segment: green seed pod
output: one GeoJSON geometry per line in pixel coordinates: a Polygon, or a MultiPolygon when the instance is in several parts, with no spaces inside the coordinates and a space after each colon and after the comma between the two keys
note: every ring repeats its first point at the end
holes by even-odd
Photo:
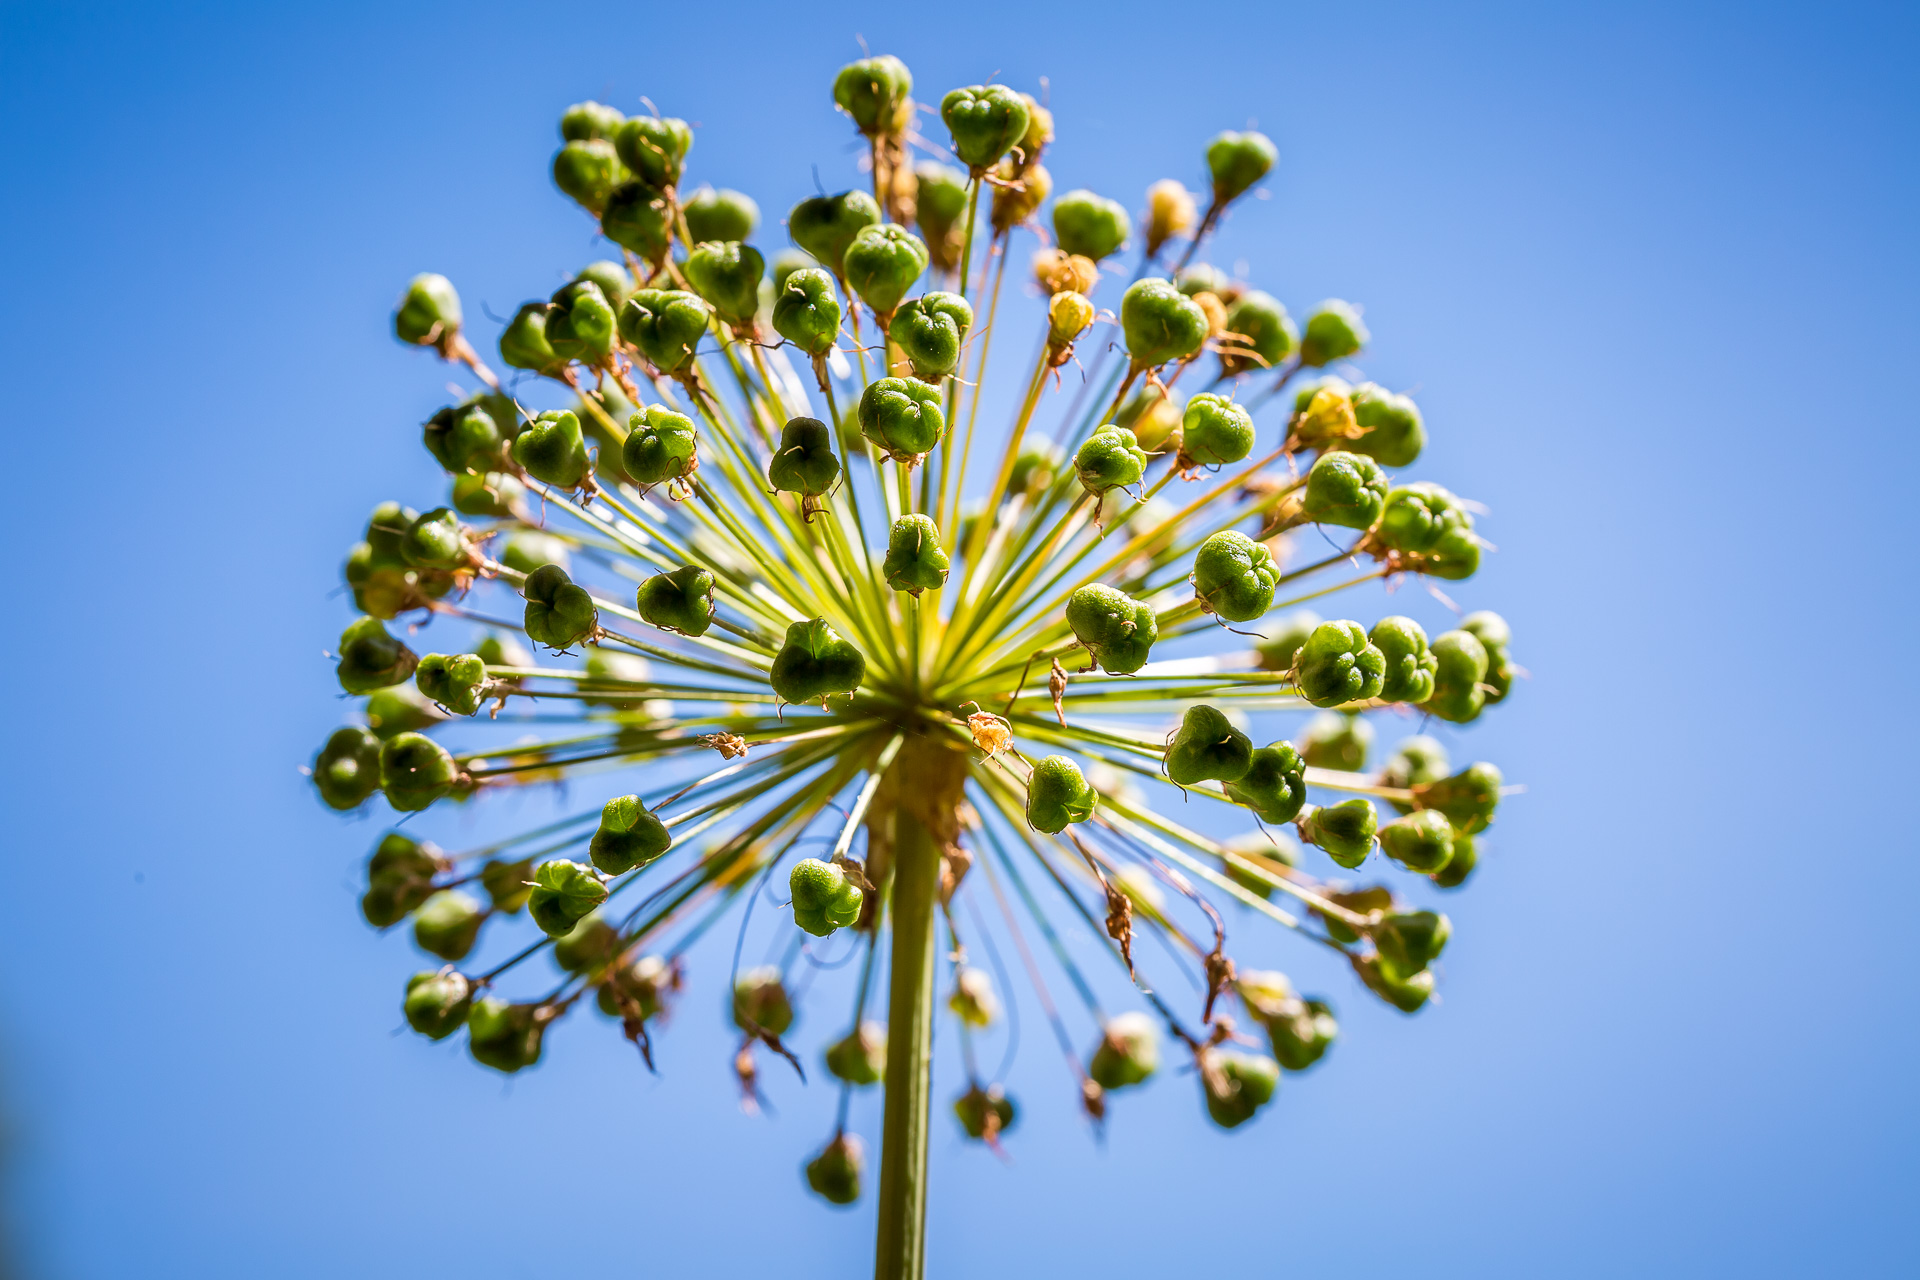
{"type": "Polygon", "coordinates": [[[1486,699],[1483,683],[1488,673],[1489,657],[1487,650],[1478,638],[1465,630],[1453,630],[1434,638],[1431,649],[1436,665],[1434,690],[1430,698],[1422,705],[1423,710],[1450,722],[1465,723],[1477,718],[1483,709],[1486,699]]]}
{"type": "Polygon", "coordinates": [[[820,262],[838,270],[851,244],[862,229],[882,223],[881,212],[873,197],[862,190],[848,190],[839,193],[808,198],[795,205],[789,214],[788,227],[792,241],[820,262]]]}
{"type": "Polygon", "coordinates": [[[954,989],[950,992],[947,1002],[948,1009],[963,1023],[972,1028],[983,1029],[998,1021],[1001,1015],[1001,1006],[993,990],[991,980],[984,970],[968,967],[959,969],[956,975],[954,989]]]}
{"type": "Polygon", "coordinates": [[[568,860],[554,860],[541,864],[535,871],[527,905],[530,917],[539,928],[550,937],[562,937],[607,898],[609,890],[590,867],[568,860]]]}
{"type": "Polygon", "coordinates": [[[1265,135],[1255,131],[1223,131],[1212,140],[1205,153],[1212,180],[1213,200],[1216,206],[1223,206],[1245,193],[1266,176],[1278,158],[1276,147],[1265,135]]]}
{"type": "Polygon", "coordinates": [[[657,188],[673,188],[678,186],[683,171],[684,161],[693,141],[691,130],[683,119],[636,116],[627,120],[615,133],[614,142],[620,159],[640,178],[657,188]]]}
{"type": "Polygon", "coordinates": [[[1075,762],[1065,755],[1049,755],[1036,764],[1030,777],[1025,807],[1027,821],[1034,829],[1050,834],[1057,834],[1073,823],[1084,822],[1091,818],[1097,805],[1097,795],[1075,762]]]}
{"type": "Polygon", "coordinates": [[[651,576],[637,586],[636,609],[645,620],[656,627],[693,637],[703,636],[711,626],[715,610],[714,599],[715,578],[712,572],[700,566],[690,565],[651,576]]]}
{"type": "Polygon", "coordinates": [[[544,1029],[547,1024],[541,1005],[514,1004],[491,997],[474,1002],[468,1015],[469,1051],[476,1061],[509,1075],[537,1063],[541,1055],[544,1029]]]}
{"type": "Polygon", "coordinates": [[[1152,1020],[1144,1013],[1130,1011],[1115,1016],[1106,1022],[1101,1042],[1090,1057],[1088,1075],[1104,1089],[1111,1090],[1137,1085],[1151,1077],[1157,1069],[1159,1058],[1157,1033],[1152,1020]]]}
{"type": "Polygon", "coordinates": [[[880,55],[857,60],[843,67],[834,78],[833,95],[836,106],[851,117],[860,131],[869,136],[891,132],[901,107],[908,99],[913,83],[910,71],[900,59],[891,55],[880,55]]]}
{"type": "Polygon", "coordinates": [[[1151,607],[1104,583],[1082,586],[1071,595],[1065,610],[1065,617],[1079,642],[1087,648],[1094,662],[1111,674],[1132,674],[1144,666],[1157,636],[1157,619],[1151,607]]]}
{"type": "Polygon", "coordinates": [[[1368,799],[1357,797],[1332,806],[1306,806],[1297,821],[1302,839],[1324,849],[1339,866],[1349,869],[1358,868],[1372,850],[1377,830],[1377,814],[1368,799]]]}
{"type": "Polygon", "coordinates": [[[1378,952],[1378,965],[1382,975],[1397,983],[1407,983],[1442,953],[1450,937],[1451,927],[1449,919],[1444,914],[1424,911],[1390,914],[1373,927],[1372,936],[1378,952]]]}
{"type": "Polygon", "coordinates": [[[1123,248],[1128,239],[1130,219],[1124,204],[1084,189],[1077,189],[1061,195],[1055,202],[1052,217],[1056,242],[1062,251],[1098,262],[1123,248]]]}
{"type": "Polygon", "coordinates": [[[768,474],[769,483],[776,491],[796,493],[809,498],[825,494],[832,488],[840,472],[840,464],[834,453],[832,429],[818,419],[807,417],[794,417],[783,428],[778,449],[769,463],[768,474]]]}
{"type": "MultiPolygon", "coordinates": [[[[1108,426],[1099,430],[1080,447],[1074,458],[1075,471],[1083,487],[1096,497],[1114,489],[1138,484],[1143,477],[1148,457],[1131,432],[1124,427],[1108,426]]],[[[1062,294],[1055,298],[1080,297],[1076,294],[1062,294]]]]}
{"type": "Polygon", "coordinates": [[[734,1024],[743,1031],[763,1030],[777,1036],[783,1034],[792,1024],[795,1016],[778,967],[765,966],[742,971],[735,981],[731,1011],[734,1024]]]}
{"type": "Polygon", "coordinates": [[[1006,1096],[998,1084],[984,1088],[975,1083],[954,1102],[953,1110],[967,1137],[976,1141],[988,1139],[989,1133],[996,1138],[1012,1129],[1017,1117],[1017,1109],[1012,1099],[1006,1096]]]}
{"type": "Polygon", "coordinates": [[[1209,536],[1197,550],[1191,577],[1196,596],[1206,611],[1233,622],[1248,622],[1260,618],[1271,606],[1281,572],[1266,545],[1229,529],[1209,536]]]}
{"type": "Polygon", "coordinates": [[[696,469],[697,432],[691,418],[655,404],[631,415],[628,421],[629,431],[621,450],[622,466],[636,484],[645,487],[688,476],[696,469]]]}
{"type": "Polygon", "coordinates": [[[424,513],[414,519],[403,537],[400,548],[402,557],[409,566],[419,569],[451,569],[467,566],[472,554],[465,533],[453,512],[449,508],[441,507],[424,513]]]}
{"type": "Polygon", "coordinates": [[[400,341],[413,345],[444,346],[461,331],[462,311],[457,292],[446,277],[433,273],[423,273],[412,278],[394,314],[394,332],[400,341]]]}
{"type": "Polygon", "coordinates": [[[380,786],[379,761],[379,739],[368,730],[356,727],[342,727],[331,734],[317,755],[312,768],[312,778],[323,802],[333,809],[344,811],[354,809],[366,801],[380,786]]]}
{"type": "Polygon", "coordinates": [[[804,1170],[809,1188],[831,1204],[842,1206],[853,1204],[859,1197],[863,1164],[863,1151],[859,1138],[855,1135],[839,1132],[815,1158],[807,1163],[804,1170]]]}
{"type": "Polygon", "coordinates": [[[432,653],[420,659],[415,672],[415,685],[422,694],[455,715],[470,716],[477,713],[485,691],[490,682],[484,661],[474,654],[451,655],[432,653]]]}
{"type": "Polygon", "coordinates": [[[493,417],[482,404],[471,402],[440,409],[423,425],[423,442],[428,450],[447,472],[457,474],[468,471],[483,473],[497,468],[504,456],[505,436],[493,417]]]}
{"type": "Polygon", "coordinates": [[[597,139],[611,140],[626,118],[619,109],[594,101],[588,101],[571,105],[563,114],[560,121],[561,137],[566,141],[597,139]]]}
{"type": "Polygon", "coordinates": [[[638,1016],[643,1022],[656,1016],[664,1009],[668,992],[677,988],[679,981],[676,971],[659,955],[647,955],[615,968],[603,978],[596,1000],[600,1011],[611,1017],[638,1016]]]}
{"type": "Polygon", "coordinates": [[[1295,666],[1296,682],[1303,697],[1317,707],[1330,707],[1379,697],[1385,675],[1385,655],[1371,643],[1357,622],[1332,620],[1317,627],[1299,653],[1295,666]]]}
{"type": "Polygon", "coordinates": [[[1271,1101],[1279,1082],[1279,1066],[1271,1057],[1228,1050],[1208,1049],[1203,1051],[1203,1068],[1200,1073],[1209,1117],[1222,1128],[1232,1129],[1253,1118],[1259,1109],[1271,1101]]]}
{"type": "Polygon", "coordinates": [[[971,86],[950,91],[942,100],[940,114],[951,134],[955,154],[977,174],[991,166],[1021,142],[1028,130],[1031,118],[1027,102],[1021,94],[1003,85],[971,86]]]}
{"type": "Polygon", "coordinates": [[[1283,304],[1265,291],[1249,290],[1234,301],[1227,311],[1227,331],[1243,340],[1221,348],[1222,371],[1230,376],[1255,368],[1270,369],[1276,367],[1293,352],[1299,341],[1298,330],[1283,304]]]}
{"type": "Polygon", "coordinates": [[[887,1027],[875,1021],[862,1021],[855,1031],[828,1047],[824,1056],[826,1068],[835,1078],[857,1086],[866,1086],[878,1083],[884,1075],[887,1050],[887,1027]]]}
{"type": "Polygon", "coordinates": [[[928,265],[929,257],[926,243],[896,223],[883,223],[860,228],[843,255],[843,277],[851,289],[880,317],[889,316],[928,265]]]}
{"type": "Polygon", "coordinates": [[[683,271],[692,288],[711,305],[721,318],[736,326],[751,325],[758,309],[759,285],[764,272],[764,259],[758,250],[735,241],[697,243],[684,264],[683,271]]]}
{"type": "Polygon", "coordinates": [[[857,416],[863,435],[895,461],[911,465],[931,451],[946,431],[939,390],[917,380],[886,376],[869,384],[859,402],[857,416]]]}
{"type": "Polygon", "coordinates": [[[572,583],[565,570],[554,564],[546,564],[529,574],[521,590],[527,601],[523,627],[530,640],[558,651],[563,650],[588,637],[597,629],[597,609],[588,591],[572,583]]]}
{"type": "Polygon", "coordinates": [[[925,590],[936,590],[945,585],[950,567],[950,558],[942,546],[939,532],[931,518],[921,514],[912,514],[903,517],[891,527],[883,572],[890,587],[897,591],[906,591],[917,597],[925,590]]]}
{"type": "Polygon", "coordinates": [[[1369,643],[1380,650],[1385,660],[1385,671],[1379,697],[1385,701],[1415,704],[1425,702],[1433,693],[1437,661],[1430,652],[1425,631],[1414,620],[1400,616],[1392,616],[1379,621],[1369,633],[1369,643]]]}
{"type": "Polygon", "coordinates": [[[1453,829],[1445,816],[1435,810],[1423,809],[1387,824],[1378,832],[1383,853],[1411,870],[1423,873],[1433,873],[1445,867],[1453,855],[1453,829]]]}
{"type": "Polygon", "coordinates": [[[472,988],[465,976],[453,970],[416,972],[408,981],[403,1006],[404,1017],[413,1030],[435,1041],[444,1039],[467,1022],[471,1003],[472,988]]]}
{"type": "MultiPolygon", "coordinates": [[[[1397,909],[1398,903],[1389,887],[1377,884],[1356,889],[1323,891],[1323,896],[1331,903],[1362,916],[1397,909]]],[[[1320,916],[1329,936],[1342,943],[1351,945],[1359,941],[1360,935],[1340,919],[1313,909],[1313,913],[1320,916]]]]}
{"type": "Polygon", "coordinates": [[[384,835],[369,859],[366,874],[368,889],[361,899],[361,910],[370,925],[384,929],[394,924],[421,905],[434,891],[433,880],[441,867],[433,846],[415,841],[397,831],[384,835]]]}
{"type": "Polygon", "coordinates": [[[1411,398],[1391,392],[1373,383],[1361,383],[1351,394],[1351,402],[1357,423],[1366,433],[1350,446],[1356,451],[1368,454],[1387,467],[1403,467],[1412,464],[1423,450],[1426,438],[1421,414],[1411,398]]]}
{"type": "Polygon", "coordinates": [[[1412,563],[1412,567],[1425,574],[1446,580],[1457,581],[1471,577],[1479,567],[1481,551],[1480,543],[1470,529],[1461,523],[1446,528],[1429,551],[1412,563]]]}
{"type": "Polygon", "coordinates": [[[1351,772],[1364,770],[1374,736],[1373,727],[1360,716],[1323,711],[1307,723],[1301,737],[1301,758],[1308,766],[1351,772]]]}
{"type": "Polygon", "coordinates": [[[1212,293],[1217,297],[1224,297],[1232,288],[1232,278],[1219,268],[1205,262],[1196,262],[1182,268],[1175,274],[1174,281],[1176,288],[1183,294],[1191,298],[1203,292],[1212,293]]]}
{"type": "Polygon", "coordinates": [[[932,292],[905,303],[896,309],[888,329],[889,337],[907,356],[916,377],[936,385],[957,366],[966,333],[973,320],[972,308],[961,296],[944,292],[932,292]]]}
{"type": "Polygon", "coordinates": [[[418,659],[407,647],[388,633],[380,620],[363,616],[343,631],[339,644],[338,680],[344,690],[351,694],[365,693],[404,681],[413,675],[418,659]]]}
{"type": "Polygon", "coordinates": [[[619,943],[619,931],[598,912],[594,911],[583,918],[565,935],[555,940],[553,951],[554,960],[564,971],[594,976],[607,968],[616,957],[619,943]]]}
{"type": "Polygon", "coordinates": [[[595,868],[610,876],[618,876],[637,867],[645,867],[663,855],[672,846],[672,837],[659,817],[646,808],[637,794],[611,798],[603,807],[600,823],[590,844],[590,858],[595,868]]]}
{"type": "Polygon", "coordinates": [[[1429,552],[1451,528],[1472,528],[1472,519],[1453,494],[1441,486],[1427,481],[1393,487],[1388,493],[1380,517],[1377,536],[1380,543],[1391,550],[1417,555],[1429,552]]]}
{"type": "Polygon", "coordinates": [[[477,900],[458,890],[449,889],[436,892],[427,898],[414,915],[414,939],[422,949],[449,961],[457,961],[465,957],[473,946],[486,913],[477,900]]]}
{"type": "Polygon", "coordinates": [[[1366,986],[1382,999],[1405,1013],[1411,1014],[1423,1007],[1431,997],[1434,985],[1433,976],[1429,970],[1413,974],[1407,981],[1399,981],[1386,974],[1376,957],[1369,956],[1353,960],[1353,967],[1366,986]]]}
{"type": "Polygon", "coordinates": [[[607,238],[636,254],[643,261],[657,264],[665,260],[672,240],[673,229],[670,203],[663,192],[647,182],[634,180],[621,183],[609,193],[601,217],[601,229],[607,238]]]}
{"type": "Polygon", "coordinates": [[[815,937],[829,937],[838,927],[850,926],[858,921],[864,895],[838,865],[810,858],[797,863],[790,874],[789,886],[795,924],[815,937]]]}
{"type": "Polygon", "coordinates": [[[683,291],[642,289],[636,292],[624,306],[619,319],[620,334],[663,374],[676,373],[691,363],[700,340],[707,332],[713,313],[707,302],[695,294],[683,291]]]}
{"type": "Polygon", "coordinates": [[[625,176],[618,154],[610,141],[595,138],[569,141],[556,153],[552,166],[553,182],[563,193],[596,216],[602,212],[613,189],[625,176]]]}
{"type": "Polygon", "coordinates": [[[1503,778],[1500,770],[1490,763],[1478,762],[1460,772],[1426,785],[1416,796],[1422,809],[1436,810],[1446,816],[1457,831],[1470,835],[1479,834],[1489,826],[1497,810],[1503,778]]]}
{"type": "MultiPolygon", "coordinates": [[[[1402,740],[1384,766],[1380,776],[1381,786],[1408,789],[1437,780],[1445,776],[1450,768],[1445,748],[1435,739],[1422,735],[1415,735],[1402,740]]],[[[1393,807],[1401,813],[1413,812],[1412,806],[1395,800],[1393,807]]]]}
{"type": "Polygon", "coordinates": [[[524,908],[531,891],[530,881],[533,865],[530,859],[514,861],[490,859],[482,866],[480,874],[481,883],[488,896],[494,911],[498,913],[515,914],[524,908]]]}
{"type": "Polygon", "coordinates": [[[566,364],[553,350],[545,334],[549,304],[542,302],[527,302],[520,307],[502,333],[499,343],[499,351],[504,362],[511,367],[552,375],[556,374],[566,364]]]}
{"type": "Polygon", "coordinates": [[[385,502],[376,507],[369,518],[364,537],[376,565],[385,566],[403,564],[402,551],[407,531],[418,517],[417,512],[396,502],[385,502]]]}
{"type": "Polygon", "coordinates": [[[598,367],[608,363],[616,336],[616,311],[596,282],[589,280],[578,280],[563,287],[552,296],[545,332],[549,344],[560,359],[598,367]]]}
{"type": "Polygon", "coordinates": [[[548,411],[541,413],[515,440],[511,450],[514,459],[532,478],[560,489],[571,490],[581,487],[591,474],[591,466],[578,418],[570,411],[548,411]]]}
{"type": "Polygon", "coordinates": [[[1251,1015],[1267,1029],[1275,1057],[1283,1069],[1296,1072],[1306,1070],[1320,1060],[1338,1033],[1338,1026],[1325,1002],[1304,999],[1295,994],[1285,975],[1276,972],[1247,971],[1236,981],[1236,990],[1251,1015]]]}
{"type": "Polygon", "coordinates": [[[480,517],[510,517],[524,501],[525,489],[515,477],[506,473],[491,473],[483,475],[471,474],[457,476],[453,483],[451,497],[454,509],[464,515],[480,517]]]}
{"type": "Polygon", "coordinates": [[[1156,367],[1171,360],[1192,358],[1201,351],[1210,331],[1204,310],[1165,279],[1147,278],[1134,282],[1123,295],[1120,317],[1128,351],[1133,363],[1140,368],[1156,367]]]}
{"type": "Polygon", "coordinates": [[[777,288],[772,309],[772,324],[776,332],[810,356],[823,357],[835,347],[843,311],[834,292],[831,275],[820,267],[807,267],[790,273],[783,285],[777,288]]]}
{"type": "Polygon", "coordinates": [[[852,694],[859,689],[865,675],[865,661],[862,655],[820,618],[792,623],[788,628],[781,648],[769,672],[769,684],[781,699],[791,704],[823,700],[831,694],[852,694]]]}
{"type": "Polygon", "coordinates": [[[777,251],[770,262],[769,279],[776,297],[796,271],[809,269],[824,269],[821,262],[811,254],[799,249],[790,248],[777,251]]]}
{"type": "Polygon", "coordinates": [[[1310,469],[1302,505],[1302,514],[1310,521],[1361,530],[1369,529],[1381,517],[1389,487],[1387,478],[1373,459],[1364,455],[1343,451],[1331,451],[1321,455],[1310,469]]]}
{"type": "Polygon", "coordinates": [[[1247,735],[1233,726],[1224,713],[1209,705],[1199,704],[1188,708],[1164,755],[1165,773],[1176,785],[1189,786],[1208,780],[1232,781],[1243,777],[1251,766],[1253,748],[1247,735]]]}
{"type": "Polygon", "coordinates": [[[1305,801],[1304,760],[1291,743],[1279,741],[1253,751],[1246,771],[1240,778],[1225,782],[1223,788],[1229,799],[1253,810],[1265,823],[1276,824],[1291,821],[1299,812],[1305,801]]]}
{"type": "Polygon", "coordinates": [[[1182,417],[1182,438],[1180,461],[1182,467],[1227,465],[1241,461],[1250,453],[1254,439],[1254,427],[1248,411],[1229,397],[1210,393],[1199,393],[1190,399],[1182,417]]]}
{"type": "Polygon", "coordinates": [[[1298,652],[1322,621],[1319,615],[1310,610],[1302,609],[1288,613],[1280,620],[1277,628],[1269,630],[1269,638],[1255,645],[1261,669],[1282,672],[1291,670],[1298,652]]]}
{"type": "Polygon", "coordinates": [[[420,733],[401,733],[386,741],[381,748],[380,765],[383,788],[390,806],[404,812],[421,811],[449,793],[462,781],[461,771],[450,753],[436,742],[420,733]]]}
{"type": "Polygon", "coordinates": [[[1356,308],[1341,299],[1331,299],[1321,303],[1308,318],[1300,343],[1300,358],[1303,365],[1320,368],[1334,360],[1343,359],[1358,352],[1369,339],[1370,335],[1356,308]]]}
{"type": "Polygon", "coordinates": [[[683,202],[682,211],[693,243],[712,242],[739,242],[747,240],[758,227],[760,214],[757,203],[740,191],[701,186],[683,202]]]}
{"type": "Polygon", "coordinates": [[[1429,876],[1437,886],[1444,889],[1453,889],[1463,885],[1477,866],[1477,847],[1475,837],[1455,830],[1452,837],[1452,853],[1448,862],[1429,876]]]}
{"type": "Polygon", "coordinates": [[[1509,626],[1500,615],[1487,611],[1478,611],[1468,615],[1462,622],[1459,628],[1479,638],[1489,657],[1488,670],[1481,683],[1485,686],[1485,703],[1491,705],[1501,702],[1509,693],[1513,677],[1513,668],[1508,652],[1511,635],[1509,626]]]}

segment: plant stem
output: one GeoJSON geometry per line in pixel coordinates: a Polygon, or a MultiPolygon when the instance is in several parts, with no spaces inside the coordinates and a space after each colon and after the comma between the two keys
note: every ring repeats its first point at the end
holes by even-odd
{"type": "Polygon", "coordinates": [[[932,1015],[934,1003],[936,900],[940,874],[940,848],[924,824],[903,805],[896,808],[892,899],[893,933],[883,1136],[878,1197],[878,1225],[875,1255],[875,1280],[921,1280],[924,1269],[932,1015]]]}

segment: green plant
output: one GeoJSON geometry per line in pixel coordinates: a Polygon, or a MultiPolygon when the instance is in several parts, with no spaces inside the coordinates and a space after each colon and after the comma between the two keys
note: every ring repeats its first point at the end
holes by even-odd
{"type": "Polygon", "coordinates": [[[408,1024],[436,1040],[466,1026],[473,1058],[506,1073],[536,1064],[546,1029],[589,995],[646,1057],[693,938],[770,882],[788,889],[782,961],[729,976],[743,1098],[757,1097],[761,1049],[793,1060],[791,967],[829,944],[863,957],[855,1006],[825,1056],[843,1100],[834,1134],[804,1167],[807,1184],[834,1205],[861,1195],[864,1145],[846,1129],[846,1091],[883,1082],[877,1275],[921,1275],[937,954],[954,956],[950,994],[970,1079],[951,1109],[967,1137],[998,1145],[1019,1110],[972,1054],[1014,995],[962,960],[993,908],[1029,963],[1036,932],[1100,1033],[1084,1056],[1031,963],[1086,1114],[1103,1121],[1110,1093],[1155,1077],[1165,1043],[1192,1064],[1207,1115],[1234,1129],[1271,1103],[1282,1075],[1319,1062],[1338,1031],[1331,1009],[1273,973],[1236,975],[1218,902],[1228,900],[1347,958],[1364,988],[1408,1012],[1425,1004],[1452,924],[1381,884],[1356,887],[1311,871],[1283,823],[1343,868],[1374,865],[1451,888],[1466,880],[1503,788],[1491,764],[1452,770],[1438,742],[1415,736],[1368,773],[1369,712],[1412,712],[1464,724],[1511,692],[1510,628],[1484,611],[1432,638],[1409,617],[1324,620],[1297,607],[1381,579],[1470,576],[1480,555],[1469,506],[1431,482],[1396,484],[1385,469],[1415,462],[1427,427],[1407,396],[1330,376],[1283,398],[1295,374],[1358,354],[1369,335],[1350,303],[1321,303],[1298,328],[1279,301],[1191,258],[1276,161],[1263,135],[1223,133],[1205,150],[1212,194],[1204,210],[1172,179],[1149,190],[1137,274],[1117,300],[1122,357],[1093,356],[1084,393],[1061,394],[1060,373],[1099,314],[1089,295],[1131,236],[1124,207],[1084,189],[1060,197],[1034,275],[1050,297],[1017,412],[1001,433],[978,419],[1013,237],[1043,218],[1053,118],[1036,100],[998,84],[953,90],[940,104],[960,168],[914,160],[912,75],[888,56],[843,69],[832,94],[865,139],[873,189],[800,200],[768,282],[755,201],[735,191],[683,190],[695,133],[685,122],[579,103],[563,116],[554,180],[623,252],[513,315],[498,343],[519,380],[505,389],[467,340],[453,284],[420,275],[395,313],[396,336],[468,367],[486,389],[432,416],[422,439],[451,478],[458,510],[381,504],[346,561],[358,617],[340,637],[337,675],[368,721],[331,734],[312,771],[327,806],[415,811],[621,770],[571,815],[451,855],[395,831],[372,855],[361,910],[377,928],[403,923],[446,966],[412,975],[403,994],[408,1024]],[[1183,1008],[1139,974],[1143,1009],[1108,1015],[1052,916],[1063,907],[1096,927],[1117,970],[1136,977],[1141,930],[1158,934],[1202,974],[1203,998],[1183,1008]],[[1241,824],[1242,836],[1217,842],[1155,802],[1175,786],[1241,824]],[[420,656],[394,631],[461,618],[488,629],[420,656]],[[1292,742],[1248,733],[1248,714],[1329,709],[1292,742]],[[498,994],[549,948],[565,977],[516,1001],[498,994]],[[1274,1057],[1231,1049],[1233,1003],[1268,1034],[1274,1057]],[[885,1025],[866,1018],[879,954],[891,954],[885,1025]],[[541,389],[569,394],[565,409],[525,405],[541,389]],[[1341,527],[1354,533],[1329,556],[1311,548],[1341,527]]]}

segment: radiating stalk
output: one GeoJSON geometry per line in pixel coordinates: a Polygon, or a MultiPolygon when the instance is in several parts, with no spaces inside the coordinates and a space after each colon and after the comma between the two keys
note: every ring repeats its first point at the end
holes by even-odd
{"type": "Polygon", "coordinates": [[[902,805],[895,810],[891,983],[875,1266],[876,1280],[921,1280],[924,1270],[932,1014],[934,1006],[936,900],[940,874],[940,849],[931,832],[902,805]]]}

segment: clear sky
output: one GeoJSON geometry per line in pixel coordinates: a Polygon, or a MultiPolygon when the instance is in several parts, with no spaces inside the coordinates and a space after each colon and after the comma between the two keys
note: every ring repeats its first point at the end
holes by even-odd
{"type": "MultiPolygon", "coordinates": [[[[1456,925],[1439,1006],[1405,1020],[1327,973],[1345,1038],[1252,1127],[1226,1135],[1204,1123],[1191,1079],[1167,1077],[1118,1108],[1104,1147],[1087,1135],[1035,1018],[1010,1079],[1026,1107],[1003,1164],[935,1120],[933,1276],[1313,1272],[1363,1277],[1920,1274],[1915,927],[1920,867],[1909,809],[1916,677],[1898,653],[1913,627],[1914,472],[1920,158],[1912,6],[1831,4],[1072,6],[428,6],[226,6],[0,6],[0,331],[17,487],[5,511],[16,562],[0,772],[13,907],[0,934],[0,1113],[7,1136],[6,1245],[21,1276],[860,1275],[871,1247],[871,1205],[836,1213],[803,1193],[796,1167],[830,1127],[828,1091],[774,1078],[775,1119],[734,1107],[719,994],[732,935],[693,954],[693,986],[651,1079],[615,1033],[564,1028],[541,1068],[508,1082],[393,1028],[409,943],[372,937],[355,915],[353,878],[377,828],[324,813],[296,771],[340,717],[324,649],[346,620],[336,566],[375,501],[439,491],[415,425],[443,398],[444,371],[387,336],[387,310],[409,274],[438,269],[458,281],[478,331],[600,252],[546,176],[560,109],[590,95],[695,121],[694,177],[749,190],[774,224],[797,197],[855,181],[851,127],[830,111],[830,75],[866,43],[910,62],[923,98],[990,77],[1050,96],[1059,125],[1053,175],[1127,200],[1164,175],[1199,185],[1206,138],[1256,121],[1282,152],[1265,199],[1240,206],[1214,254],[1300,310],[1331,294],[1363,302],[1376,339],[1366,370],[1419,396],[1435,438],[1423,470],[1485,502],[1496,554],[1462,597],[1508,615],[1531,680],[1464,745],[1530,788],[1506,807],[1476,883],[1446,903],[1456,925]]],[[[1249,943],[1254,961],[1309,971],[1299,944],[1249,943]]]]}

